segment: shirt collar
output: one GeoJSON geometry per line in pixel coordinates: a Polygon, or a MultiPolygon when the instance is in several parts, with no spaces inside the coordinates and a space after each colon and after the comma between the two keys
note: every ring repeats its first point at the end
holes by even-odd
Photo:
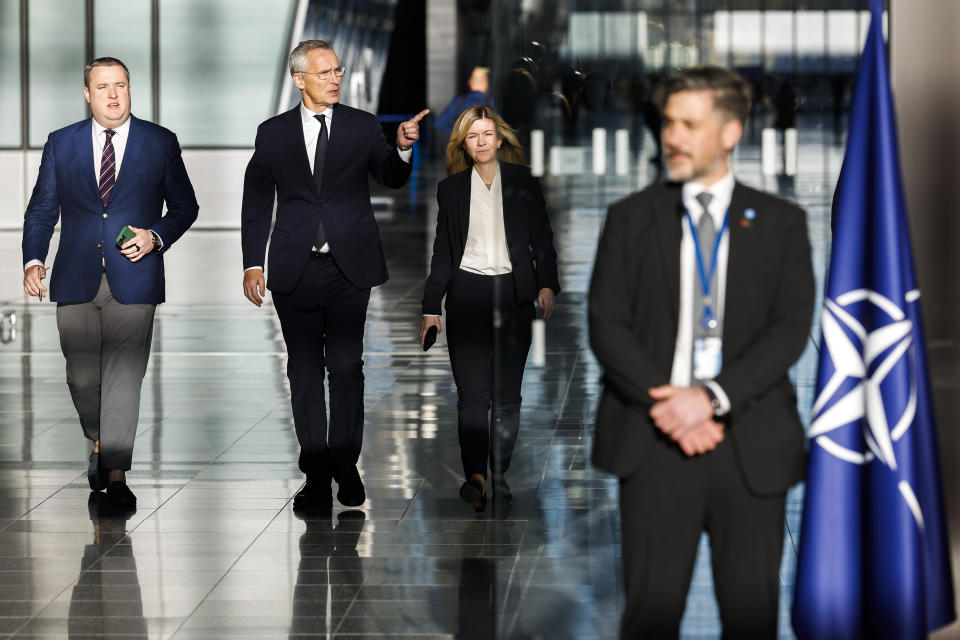
{"type": "MultiPolygon", "coordinates": [[[[128,136],[131,122],[131,116],[128,116],[124,123],[117,127],[113,127],[114,134],[124,138],[128,136]]],[[[99,138],[108,127],[102,126],[95,118],[91,118],[93,125],[94,134],[99,138]]]]}
{"type": "Polygon", "coordinates": [[[708,192],[713,196],[709,206],[709,210],[718,226],[722,221],[723,216],[729,208],[735,184],[735,179],[731,170],[724,177],[709,187],[697,182],[685,182],[682,188],[682,198],[685,207],[695,222],[698,222],[702,209],[696,198],[701,192],[708,192]]]}
{"type": "Polygon", "coordinates": [[[329,105],[321,114],[308,109],[301,101],[300,108],[300,112],[302,123],[307,124],[308,122],[312,122],[316,124],[319,124],[315,117],[317,115],[321,115],[325,117],[328,126],[332,121],[332,117],[334,109],[334,105],[329,105]]]}
{"type": "MultiPolygon", "coordinates": [[[[472,166],[471,175],[471,179],[474,185],[479,185],[485,193],[488,190],[475,166],[472,166]]],[[[498,161],[489,192],[492,193],[498,188],[500,176],[500,167],[498,161]]]]}

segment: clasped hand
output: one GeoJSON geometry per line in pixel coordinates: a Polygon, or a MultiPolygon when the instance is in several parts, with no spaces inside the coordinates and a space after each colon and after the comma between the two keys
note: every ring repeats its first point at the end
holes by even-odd
{"type": "Polygon", "coordinates": [[[656,401],[650,411],[650,415],[657,427],[678,444],[686,455],[691,456],[708,452],[716,448],[724,438],[724,426],[713,419],[713,408],[705,390],[700,387],[676,387],[669,384],[649,389],[649,395],[656,401]]]}

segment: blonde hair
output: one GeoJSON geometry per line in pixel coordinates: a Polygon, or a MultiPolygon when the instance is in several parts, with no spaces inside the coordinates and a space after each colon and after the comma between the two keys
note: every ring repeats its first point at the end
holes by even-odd
{"type": "Polygon", "coordinates": [[[473,161],[467,153],[465,147],[465,140],[470,129],[477,120],[486,119],[493,121],[498,138],[502,143],[499,150],[499,158],[507,162],[519,164],[524,163],[524,151],[517,138],[514,130],[490,107],[486,105],[475,105],[466,109],[458,118],[454,124],[447,147],[446,158],[446,167],[448,176],[468,169],[473,165],[473,161]]]}

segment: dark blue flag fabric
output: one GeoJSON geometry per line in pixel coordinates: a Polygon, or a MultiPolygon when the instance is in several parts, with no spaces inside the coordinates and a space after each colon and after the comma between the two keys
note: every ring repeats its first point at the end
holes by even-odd
{"type": "Polygon", "coordinates": [[[882,27],[882,0],[872,0],[870,29],[860,63],[845,157],[836,196],[833,244],[822,317],[822,335],[817,388],[810,429],[810,452],[792,621],[799,639],[922,638],[955,618],[949,551],[918,289],[916,284],[899,165],[897,137],[882,27]]]}

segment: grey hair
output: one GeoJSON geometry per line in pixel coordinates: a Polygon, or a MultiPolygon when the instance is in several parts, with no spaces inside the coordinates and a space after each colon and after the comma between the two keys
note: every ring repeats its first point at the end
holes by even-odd
{"type": "Polygon", "coordinates": [[[301,41],[291,52],[289,58],[289,70],[291,75],[299,73],[305,72],[308,66],[307,55],[308,52],[315,49],[327,49],[332,51],[333,49],[329,42],[322,40],[314,40],[301,41]]]}

